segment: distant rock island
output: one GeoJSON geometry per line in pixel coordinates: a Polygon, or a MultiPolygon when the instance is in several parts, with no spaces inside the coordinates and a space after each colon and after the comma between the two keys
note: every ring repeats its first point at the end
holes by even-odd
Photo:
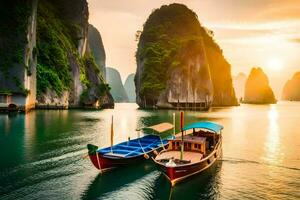
{"type": "Polygon", "coordinates": [[[240,102],[241,101],[242,101],[244,97],[245,84],[246,84],[247,77],[244,73],[240,73],[234,77],[234,82],[233,80],[235,91],[236,96],[240,102]]]}
{"type": "Polygon", "coordinates": [[[271,104],[276,103],[276,100],[273,92],[270,86],[269,87],[269,82],[268,78],[261,68],[257,67],[259,68],[252,68],[252,69],[247,79],[245,87],[244,102],[243,100],[244,103],[263,104],[271,104]]]}
{"type": "Polygon", "coordinates": [[[292,79],[288,80],[284,86],[282,94],[282,99],[285,100],[296,101],[300,101],[300,72],[296,72],[293,76],[292,79]]]}
{"type": "Polygon", "coordinates": [[[131,103],[137,102],[136,101],[136,94],[134,80],[135,74],[130,74],[127,78],[124,84],[124,87],[128,97],[128,101],[131,103]]]}
{"type": "Polygon", "coordinates": [[[151,107],[155,106],[165,108],[174,108],[179,105],[181,107],[208,107],[212,105],[218,106],[231,105],[238,105],[232,83],[231,72],[231,67],[224,57],[221,49],[216,43],[213,38],[213,32],[204,27],[199,23],[197,15],[184,5],[175,3],[169,5],[165,5],[160,8],[153,11],[145,23],[139,39],[138,47],[136,55],[137,67],[135,81],[137,100],[138,105],[143,108],[151,107]]]}
{"type": "Polygon", "coordinates": [[[121,77],[119,72],[115,69],[113,68],[107,67],[106,72],[107,81],[111,88],[111,90],[110,91],[114,99],[114,101],[118,103],[123,102],[128,102],[128,99],[127,94],[122,83],[121,77]]]}

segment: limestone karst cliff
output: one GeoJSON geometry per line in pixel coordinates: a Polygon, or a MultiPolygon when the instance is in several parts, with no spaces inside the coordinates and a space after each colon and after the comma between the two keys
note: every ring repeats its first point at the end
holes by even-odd
{"type": "MultiPolygon", "coordinates": [[[[41,1],[33,0],[27,0],[25,1],[17,0],[12,3],[7,2],[1,5],[4,22],[0,25],[6,27],[1,27],[0,60],[5,62],[1,64],[0,83],[0,90],[13,94],[13,104],[24,105],[20,102],[20,98],[14,99],[20,95],[26,96],[21,99],[22,101],[30,101],[33,106],[36,102],[39,107],[47,106],[58,107],[77,107],[81,106],[102,107],[111,107],[113,104],[113,100],[109,92],[109,87],[106,83],[103,75],[103,71],[95,59],[97,44],[91,50],[89,46],[88,27],[89,29],[88,19],[89,15],[87,1],[85,0],[76,0],[72,1],[62,0],[45,0],[41,1]],[[10,51],[6,51],[9,47],[10,51]]],[[[98,43],[99,46],[97,50],[104,52],[102,43],[98,43]]],[[[101,62],[105,67],[105,58],[101,62]]]]}
{"type": "Polygon", "coordinates": [[[284,86],[282,93],[282,99],[285,100],[296,101],[300,101],[300,72],[296,72],[293,76],[292,79],[288,80],[284,86]]]}
{"type": "Polygon", "coordinates": [[[124,84],[124,87],[128,97],[128,101],[132,103],[135,102],[136,102],[136,98],[135,87],[134,80],[135,74],[129,74],[124,84]]]}
{"type": "Polygon", "coordinates": [[[17,104],[20,108],[20,109],[25,111],[35,107],[36,91],[36,65],[37,61],[36,40],[36,26],[37,4],[37,0],[29,0],[25,1],[17,0],[15,1],[2,1],[0,8],[0,84],[0,94],[5,99],[7,94],[12,98],[7,103],[17,104]]]}
{"type": "Polygon", "coordinates": [[[169,4],[153,11],[145,23],[139,38],[138,48],[136,53],[137,69],[135,78],[136,94],[136,100],[140,107],[150,107],[154,106],[165,107],[173,107],[180,103],[183,105],[199,104],[212,105],[236,105],[237,102],[232,84],[230,65],[225,59],[220,48],[213,39],[213,33],[201,25],[196,14],[184,5],[180,4],[169,4]]]}
{"type": "Polygon", "coordinates": [[[257,67],[259,68],[252,68],[252,69],[247,79],[245,87],[244,102],[243,100],[244,103],[263,104],[269,104],[276,103],[276,100],[273,92],[269,84],[269,82],[268,78],[261,68],[257,67]]]}
{"type": "Polygon", "coordinates": [[[124,102],[128,102],[128,98],[122,82],[120,74],[117,70],[113,68],[107,67],[106,72],[107,81],[111,88],[111,94],[113,97],[115,102],[119,102],[117,103],[124,102]]]}
{"type": "Polygon", "coordinates": [[[88,29],[88,45],[91,52],[95,59],[96,63],[100,68],[104,79],[106,79],[106,65],[105,67],[106,56],[104,47],[101,36],[99,32],[93,25],[89,24],[88,29]]]}

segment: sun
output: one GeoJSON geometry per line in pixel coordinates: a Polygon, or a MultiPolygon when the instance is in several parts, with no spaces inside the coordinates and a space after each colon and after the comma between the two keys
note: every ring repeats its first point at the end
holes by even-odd
{"type": "Polygon", "coordinates": [[[280,59],[276,57],[273,57],[269,59],[267,63],[267,67],[272,70],[275,71],[280,71],[283,67],[283,61],[280,59]]]}

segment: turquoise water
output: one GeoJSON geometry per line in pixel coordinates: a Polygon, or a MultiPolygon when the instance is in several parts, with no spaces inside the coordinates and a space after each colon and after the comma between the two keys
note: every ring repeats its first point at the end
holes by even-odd
{"type": "MultiPolygon", "coordinates": [[[[208,112],[185,112],[186,123],[201,120],[211,120],[222,124],[225,128],[223,132],[223,158],[210,169],[199,175],[178,185],[172,189],[165,177],[160,174],[150,160],[138,165],[116,170],[101,175],[83,155],[87,152],[85,144],[92,143],[103,147],[110,146],[110,124],[111,116],[114,115],[115,144],[116,143],[138,136],[134,129],[166,121],[172,122],[172,115],[174,111],[147,111],[139,110],[135,104],[117,104],[115,110],[89,111],[84,110],[46,111],[33,111],[26,115],[19,114],[14,116],[0,115],[0,199],[170,199],[300,199],[300,103],[282,102],[276,105],[243,105],[238,107],[220,108],[215,108],[208,112]]],[[[177,128],[179,121],[179,113],[176,111],[177,121],[177,128]]]]}

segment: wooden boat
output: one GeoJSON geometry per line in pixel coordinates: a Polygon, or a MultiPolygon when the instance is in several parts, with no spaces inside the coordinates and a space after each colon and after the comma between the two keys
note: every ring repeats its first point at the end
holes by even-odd
{"type": "MultiPolygon", "coordinates": [[[[149,156],[153,156],[159,152],[167,147],[168,143],[168,139],[162,139],[159,135],[149,134],[151,135],[146,135],[140,138],[135,139],[126,141],[109,147],[99,149],[97,146],[90,144],[87,145],[89,157],[94,166],[102,172],[111,169],[137,163],[149,158],[149,156]]],[[[172,129],[175,127],[171,124],[167,123],[163,123],[149,127],[143,128],[144,129],[149,129],[156,133],[161,133],[172,129]]]]}
{"type": "Polygon", "coordinates": [[[213,165],[217,159],[221,156],[222,150],[222,138],[221,131],[224,127],[220,125],[212,122],[198,122],[185,126],[182,130],[182,134],[181,136],[177,134],[175,139],[169,140],[169,144],[167,149],[162,151],[153,159],[162,173],[167,177],[173,186],[178,182],[187,178],[191,176],[199,173],[213,165]],[[184,131],[186,134],[184,135],[184,131]]]}

